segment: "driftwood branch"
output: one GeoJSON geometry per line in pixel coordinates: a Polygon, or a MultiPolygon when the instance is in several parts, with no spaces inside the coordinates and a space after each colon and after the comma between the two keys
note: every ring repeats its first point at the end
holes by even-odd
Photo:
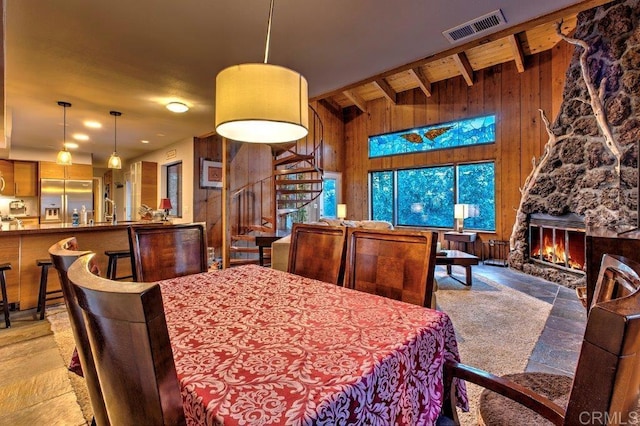
{"type": "Polygon", "coordinates": [[[606,117],[604,105],[604,99],[606,88],[606,78],[603,78],[597,92],[588,70],[587,57],[589,50],[587,43],[581,40],[569,37],[563,34],[561,30],[562,21],[556,24],[556,32],[563,40],[575,46],[579,46],[582,50],[579,58],[582,75],[590,97],[590,104],[595,116],[597,124],[601,131],[605,140],[605,145],[614,156],[616,160],[616,171],[619,176],[620,172],[620,163],[622,155],[621,150],[619,146],[613,137],[610,126],[606,117]]]}
{"type": "Polygon", "coordinates": [[[533,162],[533,168],[520,191],[522,195],[518,209],[516,211],[516,217],[510,239],[510,249],[514,250],[518,232],[518,226],[524,219],[523,205],[525,200],[529,195],[533,187],[540,172],[546,164],[550,156],[553,147],[558,143],[559,139],[552,131],[548,120],[543,110],[539,109],[540,114],[545,126],[546,131],[548,135],[548,140],[544,147],[544,151],[537,164],[534,157],[533,162]]]}

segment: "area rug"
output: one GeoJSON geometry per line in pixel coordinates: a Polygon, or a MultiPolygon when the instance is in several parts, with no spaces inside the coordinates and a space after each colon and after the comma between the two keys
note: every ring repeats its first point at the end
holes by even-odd
{"type": "MultiPolygon", "coordinates": [[[[435,272],[438,281],[437,302],[438,308],[448,314],[453,323],[459,345],[460,356],[463,363],[500,375],[524,371],[534,347],[543,329],[552,305],[492,281],[474,272],[472,286],[468,287],[446,275],[444,268],[438,267],[435,272]]],[[[471,410],[467,413],[458,412],[462,425],[476,425],[476,405],[482,388],[467,382],[467,388],[471,410]]],[[[453,268],[454,275],[459,278],[463,278],[463,273],[453,268]]]]}
{"type": "MultiPolygon", "coordinates": [[[[54,334],[54,338],[62,356],[67,364],[71,358],[75,348],[75,344],[67,312],[65,307],[62,305],[51,308],[47,308],[47,319],[51,325],[51,329],[54,334]]],[[[93,418],[93,413],[85,381],[83,378],[69,371],[68,375],[84,417],[89,425],[93,418]]]]}
{"type": "MultiPolygon", "coordinates": [[[[551,305],[492,281],[474,272],[473,285],[468,287],[446,275],[443,268],[436,268],[436,274],[439,284],[437,295],[438,308],[449,315],[455,327],[462,362],[499,375],[524,371],[531,353],[544,326],[551,309],[551,305]]],[[[66,311],[63,307],[55,310],[49,308],[46,315],[64,360],[69,360],[75,346],[66,311]]],[[[70,372],[69,376],[85,418],[90,422],[92,417],[92,411],[84,379],[70,372]]],[[[470,403],[470,413],[459,412],[461,423],[465,425],[476,425],[475,405],[482,389],[468,382],[467,386],[470,403]]],[[[454,274],[459,276],[455,267],[454,274]]]]}

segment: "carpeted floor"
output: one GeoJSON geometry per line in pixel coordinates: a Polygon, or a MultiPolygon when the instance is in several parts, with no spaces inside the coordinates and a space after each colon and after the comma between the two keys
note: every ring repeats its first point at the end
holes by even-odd
{"type": "MultiPolygon", "coordinates": [[[[467,287],[446,275],[438,269],[436,273],[439,283],[437,294],[438,308],[449,315],[455,327],[462,362],[491,372],[498,375],[524,371],[529,357],[544,326],[552,305],[494,282],[475,273],[473,287],[467,287]]],[[[54,311],[48,311],[47,318],[50,322],[55,339],[65,360],[69,360],[75,346],[66,311],[62,307],[54,311]]],[[[70,372],[69,376],[85,418],[90,422],[92,417],[92,412],[84,380],[70,372]]],[[[481,391],[476,385],[467,384],[471,407],[470,413],[459,413],[463,425],[475,424],[475,403],[481,391]]]]}
{"type": "MultiPolygon", "coordinates": [[[[437,296],[438,308],[449,315],[455,328],[462,362],[498,375],[524,371],[528,360],[541,333],[551,309],[551,305],[520,292],[491,281],[484,277],[474,274],[473,286],[468,287],[449,277],[440,268],[435,272],[439,285],[437,296]]],[[[470,402],[470,413],[459,412],[460,420],[463,425],[476,425],[475,405],[482,389],[475,385],[467,383],[467,389],[470,402]]]]}

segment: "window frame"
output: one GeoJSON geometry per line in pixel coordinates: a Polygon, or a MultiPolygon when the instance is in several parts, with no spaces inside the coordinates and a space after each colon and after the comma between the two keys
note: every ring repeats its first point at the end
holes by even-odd
{"type": "Polygon", "coordinates": [[[173,163],[162,166],[165,168],[165,197],[171,199],[172,208],[169,212],[170,215],[178,218],[182,218],[183,190],[183,165],[182,161],[173,163]],[[176,188],[176,193],[172,195],[172,189],[171,178],[174,173],[177,177],[176,188]],[[178,170],[177,172],[172,172],[176,166],[178,170]]]}
{"type": "MultiPolygon", "coordinates": [[[[400,227],[429,228],[438,229],[453,229],[448,226],[424,225],[398,224],[398,172],[408,170],[416,170],[443,167],[451,167],[453,170],[453,180],[452,185],[453,201],[454,205],[459,202],[460,197],[458,185],[459,181],[459,167],[480,164],[493,164],[493,225],[494,229],[480,229],[465,225],[465,229],[491,233],[496,232],[498,227],[497,204],[497,196],[496,159],[487,159],[485,160],[456,162],[441,164],[433,164],[421,166],[403,167],[388,169],[374,169],[368,171],[368,191],[369,205],[368,207],[369,219],[374,220],[373,199],[373,174],[377,173],[392,172],[392,178],[393,193],[392,198],[392,225],[400,227]]],[[[455,225],[455,221],[452,208],[451,214],[452,218],[451,222],[455,225]]]]}

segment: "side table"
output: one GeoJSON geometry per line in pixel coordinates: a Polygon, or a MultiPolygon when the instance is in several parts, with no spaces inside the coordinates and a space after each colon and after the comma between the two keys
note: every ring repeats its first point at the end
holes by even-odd
{"type": "MultiPolygon", "coordinates": [[[[444,233],[444,240],[447,241],[447,246],[450,250],[452,243],[455,243],[455,249],[460,250],[460,245],[464,243],[464,250],[462,251],[469,253],[468,246],[471,242],[472,249],[475,248],[475,242],[477,237],[477,233],[473,232],[455,232],[453,231],[444,233]]],[[[475,254],[475,250],[473,250],[474,252],[470,254],[475,254]]]]}

